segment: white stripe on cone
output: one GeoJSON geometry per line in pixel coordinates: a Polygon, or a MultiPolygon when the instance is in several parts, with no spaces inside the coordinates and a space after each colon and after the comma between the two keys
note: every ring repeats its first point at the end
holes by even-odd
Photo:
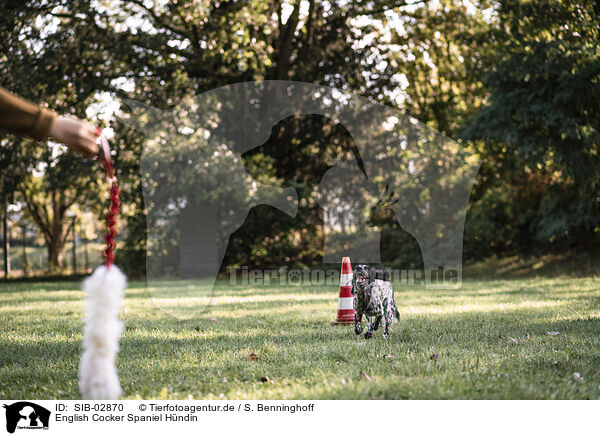
{"type": "Polygon", "coordinates": [[[342,310],[353,309],[353,297],[348,297],[346,298],[339,298],[338,309],[338,310],[342,310]]]}

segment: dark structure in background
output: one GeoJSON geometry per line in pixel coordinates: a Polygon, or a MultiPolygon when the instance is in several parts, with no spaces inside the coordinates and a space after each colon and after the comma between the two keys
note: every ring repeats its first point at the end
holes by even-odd
{"type": "Polygon", "coordinates": [[[218,258],[218,246],[217,239],[218,235],[217,214],[217,209],[215,205],[207,204],[203,206],[189,206],[182,210],[179,219],[179,229],[180,239],[179,243],[180,253],[180,276],[183,278],[198,278],[214,276],[219,271],[218,258]]]}

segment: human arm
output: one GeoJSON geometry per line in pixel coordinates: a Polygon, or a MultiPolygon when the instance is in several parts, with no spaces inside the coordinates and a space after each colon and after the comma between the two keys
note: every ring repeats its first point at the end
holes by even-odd
{"type": "Polygon", "coordinates": [[[92,156],[97,153],[98,149],[96,142],[96,128],[87,122],[74,118],[61,116],[50,110],[37,105],[19,97],[0,87],[0,128],[5,129],[13,133],[27,135],[38,141],[44,140],[49,136],[64,144],[68,147],[86,156],[92,156]]]}

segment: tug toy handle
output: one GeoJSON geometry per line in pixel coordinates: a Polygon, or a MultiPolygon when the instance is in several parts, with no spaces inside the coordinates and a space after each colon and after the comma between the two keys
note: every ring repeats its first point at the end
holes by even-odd
{"type": "Polygon", "coordinates": [[[109,143],[105,135],[103,135],[101,128],[97,128],[96,133],[98,137],[98,142],[101,148],[102,152],[102,156],[97,155],[97,159],[101,163],[108,175],[110,182],[115,177],[114,172],[110,151],[109,143]]]}

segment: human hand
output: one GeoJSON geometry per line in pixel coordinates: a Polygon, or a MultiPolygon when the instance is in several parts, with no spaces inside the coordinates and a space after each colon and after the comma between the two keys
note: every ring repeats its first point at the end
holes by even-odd
{"type": "Polygon", "coordinates": [[[73,117],[58,116],[51,126],[49,135],[65,145],[71,149],[87,157],[93,157],[98,151],[96,128],[89,123],[73,117]]]}

